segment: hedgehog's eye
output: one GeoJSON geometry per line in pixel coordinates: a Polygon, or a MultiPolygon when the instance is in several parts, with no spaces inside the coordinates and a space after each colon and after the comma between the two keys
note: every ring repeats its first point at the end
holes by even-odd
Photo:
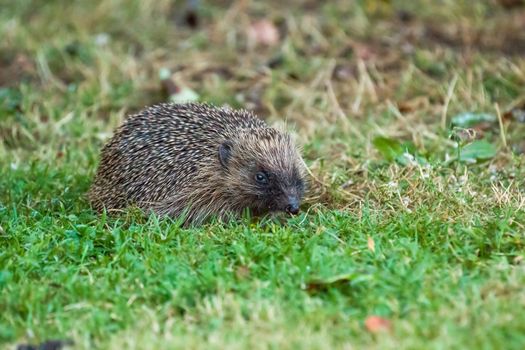
{"type": "Polygon", "coordinates": [[[255,176],[255,179],[258,184],[265,185],[268,183],[268,179],[267,175],[263,172],[257,172],[255,176]]]}

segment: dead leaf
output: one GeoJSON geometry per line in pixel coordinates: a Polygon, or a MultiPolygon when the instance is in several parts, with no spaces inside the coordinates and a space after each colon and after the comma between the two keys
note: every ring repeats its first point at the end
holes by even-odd
{"type": "Polygon", "coordinates": [[[521,105],[523,106],[516,107],[508,111],[503,114],[503,119],[506,121],[511,122],[513,121],[521,123],[525,123],[525,105],[521,105]]]}
{"type": "Polygon", "coordinates": [[[367,244],[368,248],[371,252],[375,253],[375,243],[372,237],[368,236],[367,244]]]}
{"type": "Polygon", "coordinates": [[[279,32],[276,26],[270,21],[265,19],[253,23],[248,27],[247,34],[248,40],[256,46],[259,45],[269,46],[273,46],[277,44],[280,39],[279,32]]]}
{"type": "Polygon", "coordinates": [[[162,68],[159,72],[159,76],[161,81],[162,87],[162,88],[166,94],[166,95],[170,96],[176,94],[180,91],[180,89],[175,83],[172,79],[172,75],[169,69],[165,68],[162,68]]]}
{"type": "Polygon", "coordinates": [[[368,331],[372,333],[377,333],[381,332],[388,331],[391,329],[391,322],[388,320],[382,317],[378,316],[368,316],[365,320],[365,326],[368,331]]]}

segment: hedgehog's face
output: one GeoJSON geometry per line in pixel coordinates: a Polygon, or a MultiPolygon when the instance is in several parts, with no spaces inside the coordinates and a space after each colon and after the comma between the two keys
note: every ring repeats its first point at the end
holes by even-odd
{"type": "Polygon", "coordinates": [[[305,190],[305,180],[303,164],[300,155],[287,136],[281,139],[262,139],[250,140],[249,144],[245,141],[240,143],[226,142],[219,147],[219,161],[226,174],[224,183],[225,189],[239,209],[250,208],[253,213],[258,215],[270,212],[281,211],[297,215],[305,190]]]}
{"type": "Polygon", "coordinates": [[[252,168],[248,169],[251,179],[251,195],[254,201],[250,208],[256,213],[260,213],[276,211],[281,211],[296,215],[299,211],[300,204],[304,194],[304,181],[297,170],[293,170],[289,172],[283,171],[260,164],[252,168]]]}

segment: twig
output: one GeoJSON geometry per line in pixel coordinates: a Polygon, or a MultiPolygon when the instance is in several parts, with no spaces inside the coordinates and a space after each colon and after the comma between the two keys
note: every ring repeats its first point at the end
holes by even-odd
{"type": "Polygon", "coordinates": [[[447,114],[449,105],[453,95],[458,78],[458,74],[455,74],[449,86],[447,91],[447,95],[445,101],[442,112],[441,121],[441,125],[443,130],[446,130],[447,126],[447,114]]]}
{"type": "Polygon", "coordinates": [[[502,117],[498,103],[495,103],[495,107],[499,123],[500,133],[500,137],[501,135],[502,142],[505,148],[507,148],[507,144],[505,132],[503,122],[502,117]]]}

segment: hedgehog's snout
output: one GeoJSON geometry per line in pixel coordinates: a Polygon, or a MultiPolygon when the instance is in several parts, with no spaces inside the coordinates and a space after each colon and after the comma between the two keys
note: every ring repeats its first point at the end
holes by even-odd
{"type": "Polygon", "coordinates": [[[299,197],[291,195],[293,196],[288,196],[288,203],[285,208],[285,211],[290,214],[295,215],[299,213],[299,209],[300,203],[299,197]]]}

